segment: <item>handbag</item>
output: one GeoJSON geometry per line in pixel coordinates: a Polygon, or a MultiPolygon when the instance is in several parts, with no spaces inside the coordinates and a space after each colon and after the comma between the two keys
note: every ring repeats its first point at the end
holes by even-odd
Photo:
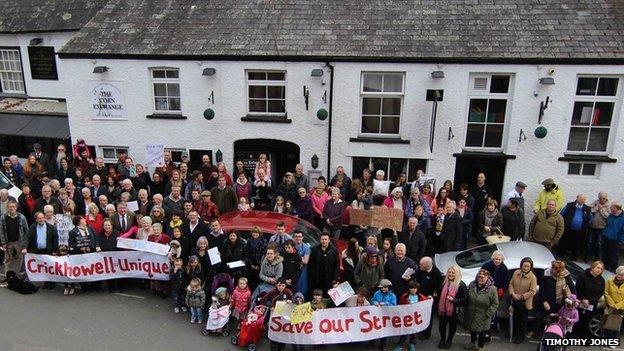
{"type": "Polygon", "coordinates": [[[618,331],[619,333],[622,324],[623,318],[623,316],[616,311],[612,311],[611,313],[605,314],[604,314],[602,319],[603,323],[603,329],[614,331],[618,331]]]}

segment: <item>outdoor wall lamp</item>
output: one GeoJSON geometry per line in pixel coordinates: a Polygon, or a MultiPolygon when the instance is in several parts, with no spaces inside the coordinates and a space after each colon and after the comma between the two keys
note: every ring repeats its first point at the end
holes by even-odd
{"type": "Polygon", "coordinates": [[[313,169],[317,169],[319,165],[319,159],[317,155],[315,154],[314,154],[311,159],[311,165],[313,169]]]}
{"type": "Polygon", "coordinates": [[[219,149],[218,149],[215,154],[217,163],[223,161],[223,154],[221,150],[219,149]]]}
{"type": "Polygon", "coordinates": [[[212,76],[216,73],[216,69],[214,68],[204,68],[202,74],[204,76],[212,76]]]}
{"type": "Polygon", "coordinates": [[[109,70],[107,66],[95,66],[93,70],[93,73],[100,74],[107,72],[109,70]]]}

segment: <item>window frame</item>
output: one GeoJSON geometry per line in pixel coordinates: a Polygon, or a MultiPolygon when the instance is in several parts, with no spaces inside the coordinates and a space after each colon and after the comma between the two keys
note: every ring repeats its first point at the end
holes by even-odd
{"type": "MultiPolygon", "coordinates": [[[[182,101],[181,80],[180,75],[181,71],[180,68],[172,67],[149,67],[149,74],[151,90],[151,103],[154,114],[182,114],[182,101]],[[179,99],[180,110],[170,110],[172,109],[163,110],[157,109],[156,102],[155,88],[155,84],[178,84],[179,96],[176,97],[179,99]],[[174,71],[174,70],[178,72],[178,78],[154,78],[153,73],[155,71],[174,71]]],[[[173,95],[169,95],[168,88],[166,97],[167,99],[172,98],[177,98],[173,95]]],[[[169,107],[169,103],[167,100],[167,107],[169,107]]]]}
{"type": "Polygon", "coordinates": [[[116,164],[118,160],[117,155],[119,150],[125,150],[128,155],[129,153],[129,147],[127,146],[122,146],[102,145],[98,145],[98,151],[104,161],[105,164],[116,164]],[[113,149],[115,156],[114,158],[106,158],[105,155],[104,149],[113,149]]]}
{"type": "MultiPolygon", "coordinates": [[[[7,90],[4,87],[4,81],[2,78],[2,73],[0,73],[0,95],[27,95],[26,81],[24,73],[23,59],[21,55],[21,48],[12,46],[0,46],[0,51],[16,51],[19,59],[20,69],[21,78],[22,78],[23,91],[7,90]]],[[[15,71],[1,71],[4,72],[11,72],[15,73],[15,71]]],[[[0,56],[1,59],[1,53],[0,56]]]]}
{"type": "Polygon", "coordinates": [[[287,96],[287,82],[288,76],[286,70],[260,69],[247,69],[244,71],[245,77],[245,110],[247,115],[258,116],[277,116],[286,117],[288,109],[287,96]],[[250,85],[259,85],[267,87],[270,86],[283,86],[284,90],[284,96],[283,100],[284,108],[284,112],[268,112],[268,100],[280,100],[282,99],[269,99],[267,90],[267,95],[264,99],[254,98],[254,100],[263,100],[267,102],[266,108],[267,112],[250,111],[250,102],[249,89],[250,85]],[[267,80],[253,80],[249,78],[249,73],[284,73],[284,80],[267,80]]]}
{"type": "Polygon", "coordinates": [[[508,137],[509,122],[511,118],[513,96],[514,92],[515,74],[508,72],[495,72],[487,73],[475,72],[469,74],[469,86],[466,105],[466,110],[464,116],[465,133],[462,148],[468,150],[503,151],[506,145],[508,137]],[[488,122],[488,113],[490,105],[490,100],[506,100],[505,111],[505,118],[502,124],[503,128],[501,139],[500,146],[485,146],[485,141],[487,133],[487,125],[500,125],[502,123],[488,122]],[[473,100],[486,100],[486,110],[483,122],[470,122],[470,107],[473,100]],[[481,146],[467,146],[469,125],[484,125],[483,136],[481,142],[481,146]],[[509,79],[508,88],[506,93],[490,93],[492,78],[495,76],[507,76],[509,79]],[[474,81],[479,78],[487,78],[487,84],[484,90],[474,89],[474,81]]]}
{"type": "MultiPolygon", "coordinates": [[[[368,159],[369,168],[373,163],[372,159],[387,159],[387,165],[385,169],[382,170],[385,172],[385,179],[393,182],[397,179],[391,179],[390,174],[391,164],[392,160],[406,160],[406,171],[405,171],[408,183],[410,180],[410,176],[409,172],[410,168],[410,161],[424,161],[425,165],[423,170],[426,174],[429,163],[429,159],[413,158],[382,157],[370,156],[351,156],[351,171],[352,179],[361,178],[361,174],[354,174],[354,164],[355,158],[359,158],[368,159]]],[[[379,169],[372,169],[372,178],[375,179],[375,172],[379,169]]]]}
{"type": "MultiPolygon", "coordinates": [[[[405,87],[406,83],[406,72],[402,71],[362,71],[360,75],[360,86],[359,90],[360,100],[360,104],[358,112],[359,117],[358,132],[358,136],[367,137],[394,138],[402,136],[402,120],[404,116],[405,87]],[[364,78],[366,74],[375,75],[382,75],[382,91],[385,78],[386,75],[401,76],[401,92],[364,92],[364,78]],[[383,119],[383,98],[399,98],[400,100],[399,128],[397,133],[381,133],[381,127],[383,119]],[[364,114],[363,112],[364,98],[380,98],[380,114],[378,115],[380,119],[380,133],[367,133],[362,131],[364,114]]],[[[376,115],[366,115],[369,116],[378,116],[376,115]]]]}
{"type": "MultiPolygon", "coordinates": [[[[623,80],[621,76],[605,74],[606,75],[594,74],[580,74],[576,76],[574,88],[572,107],[569,114],[570,119],[565,149],[565,154],[602,155],[609,155],[613,141],[612,132],[617,129],[617,119],[620,109],[620,97],[622,89],[621,87],[623,80]],[[596,107],[596,103],[613,103],[613,108],[610,125],[608,127],[602,126],[592,126],[591,120],[588,126],[580,125],[573,125],[574,113],[576,103],[592,103],[592,119],[596,107]],[[592,129],[608,129],[608,133],[605,150],[603,151],[589,151],[588,148],[592,129]],[[584,150],[570,150],[569,147],[571,133],[573,128],[586,129],[588,130],[585,146],[584,150]],[[610,96],[598,95],[598,88],[601,78],[614,78],[618,79],[618,85],[614,96],[610,96]],[[579,80],[583,78],[597,78],[596,87],[596,91],[594,95],[577,95],[579,80]]],[[[598,167],[595,172],[598,173],[598,167]]]]}
{"type": "Polygon", "coordinates": [[[582,161],[569,161],[571,162],[567,162],[568,168],[566,172],[566,175],[573,177],[590,178],[599,178],[601,164],[600,162],[582,161]],[[592,174],[583,174],[583,171],[586,165],[594,165],[594,173],[592,174]],[[574,173],[570,173],[570,166],[573,164],[579,164],[580,166],[579,172],[578,174],[574,173]]]}
{"type": "Polygon", "coordinates": [[[181,159],[181,154],[186,152],[187,154],[188,152],[188,150],[184,148],[164,148],[164,151],[168,151],[171,152],[171,159],[174,163],[178,164],[183,161],[181,159]],[[174,153],[180,153],[180,155],[179,159],[175,157],[174,158],[174,153]]]}

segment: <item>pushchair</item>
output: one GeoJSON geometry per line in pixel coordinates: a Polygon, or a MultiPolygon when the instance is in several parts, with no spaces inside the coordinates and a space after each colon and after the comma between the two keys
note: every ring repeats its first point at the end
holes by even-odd
{"type": "Polygon", "coordinates": [[[247,348],[250,351],[255,351],[257,344],[263,335],[265,328],[265,321],[270,309],[269,307],[258,302],[262,301],[266,293],[261,293],[257,300],[253,302],[247,315],[240,324],[240,329],[231,339],[232,344],[247,348]]]}
{"type": "Polygon", "coordinates": [[[232,277],[228,274],[226,273],[218,273],[214,278],[211,287],[211,294],[215,294],[213,293],[220,287],[225,287],[227,290],[228,294],[232,294],[233,291],[235,286],[234,285],[234,281],[232,277]]]}
{"type": "Polygon", "coordinates": [[[540,344],[537,349],[539,351],[561,351],[565,350],[565,347],[560,345],[548,345],[546,340],[561,340],[565,338],[565,332],[563,327],[558,323],[551,323],[547,325],[547,326],[543,334],[540,344]]]}
{"type": "Polygon", "coordinates": [[[202,329],[202,333],[204,336],[211,335],[216,335],[229,336],[229,323],[231,312],[229,304],[218,308],[214,308],[211,306],[208,311],[208,314],[206,326],[202,329]]]}

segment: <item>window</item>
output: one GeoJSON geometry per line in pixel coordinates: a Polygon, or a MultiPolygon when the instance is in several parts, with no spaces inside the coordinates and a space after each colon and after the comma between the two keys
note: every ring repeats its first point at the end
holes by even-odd
{"type": "Polygon", "coordinates": [[[365,134],[388,135],[398,135],[400,131],[400,122],[404,90],[404,73],[362,73],[361,98],[361,128],[360,133],[365,134]]]}
{"type": "Polygon", "coordinates": [[[177,112],[181,111],[179,70],[174,68],[159,68],[157,69],[151,69],[151,74],[153,87],[154,105],[155,111],[160,113],[177,112]]]}
{"type": "Polygon", "coordinates": [[[25,88],[20,56],[20,51],[17,49],[0,49],[0,91],[6,93],[25,94],[25,88]]]}
{"type": "Polygon", "coordinates": [[[403,172],[407,174],[408,181],[413,181],[416,177],[417,171],[420,169],[426,172],[427,160],[423,159],[407,159],[397,158],[353,157],[352,178],[361,178],[363,169],[367,168],[370,169],[374,172],[380,169],[384,171],[386,180],[390,180],[395,181],[400,173],[403,172]]]}
{"type": "Polygon", "coordinates": [[[101,157],[102,157],[105,163],[115,163],[118,161],[117,154],[122,151],[127,153],[128,151],[128,147],[116,146],[100,146],[101,153],[101,157]]]}
{"type": "Polygon", "coordinates": [[[507,75],[490,75],[486,76],[473,76],[471,82],[466,139],[465,147],[491,148],[501,148],[502,144],[508,107],[508,101],[510,97],[511,76],[507,75]]]}
{"type": "Polygon", "coordinates": [[[166,151],[170,151],[172,160],[173,162],[178,163],[182,162],[182,153],[187,152],[185,149],[178,149],[166,148],[164,150],[166,151]]]}
{"type": "Polygon", "coordinates": [[[249,114],[261,114],[286,115],[285,102],[285,95],[286,85],[285,76],[286,72],[270,71],[247,71],[247,77],[248,99],[248,110],[249,114]]]}
{"type": "Polygon", "coordinates": [[[568,175],[597,176],[598,163],[579,163],[571,162],[568,166],[568,175]]]}
{"type": "Polygon", "coordinates": [[[577,82],[576,95],[573,109],[571,126],[567,148],[568,151],[589,152],[606,152],[608,143],[613,114],[615,109],[615,105],[619,82],[619,78],[599,77],[579,77],[577,82]]]}

